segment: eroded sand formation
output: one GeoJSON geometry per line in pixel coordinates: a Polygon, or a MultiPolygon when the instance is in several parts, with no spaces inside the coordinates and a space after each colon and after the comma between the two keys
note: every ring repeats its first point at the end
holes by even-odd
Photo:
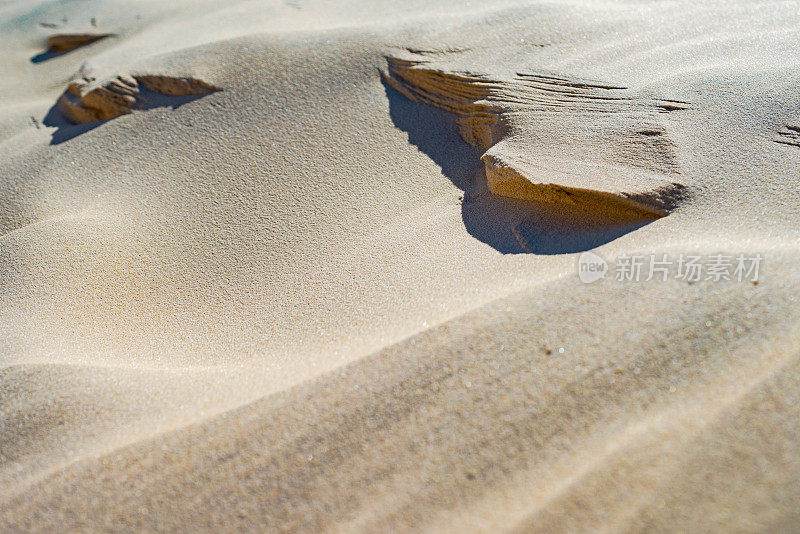
{"type": "Polygon", "coordinates": [[[774,140],[779,143],[784,144],[795,146],[800,146],[800,125],[789,124],[782,130],[778,132],[778,138],[774,140]]]}
{"type": "Polygon", "coordinates": [[[127,114],[138,109],[147,109],[164,105],[156,95],[147,95],[146,91],[161,95],[174,96],[203,95],[221,90],[215,86],[192,77],[173,77],[161,75],[132,75],[123,74],[100,83],[91,77],[81,77],[72,81],[57,102],[58,109],[72,122],[79,124],[111,119],[127,114]]]}
{"type": "Polygon", "coordinates": [[[48,51],[52,53],[64,53],[114,35],[107,33],[101,34],[79,33],[74,34],[58,34],[50,36],[47,40],[48,51]]]}
{"type": "Polygon", "coordinates": [[[687,196],[687,188],[675,180],[680,172],[673,145],[659,116],[674,111],[688,109],[688,103],[639,95],[622,86],[602,82],[573,79],[542,73],[517,73],[514,78],[505,80],[481,74],[451,71],[446,68],[446,57],[455,51],[438,52],[402,50],[398,55],[388,56],[388,72],[381,72],[386,83],[411,100],[432,105],[458,115],[461,136],[469,143],[485,151],[482,156],[489,190],[496,195],[527,200],[577,205],[626,219],[658,218],[667,214],[687,196]],[[554,153],[551,148],[554,144],[564,148],[563,153],[554,153]]]}

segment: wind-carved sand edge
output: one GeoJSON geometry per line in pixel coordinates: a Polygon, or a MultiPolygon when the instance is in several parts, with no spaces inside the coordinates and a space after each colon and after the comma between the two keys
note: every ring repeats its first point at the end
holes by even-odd
{"type": "Polygon", "coordinates": [[[800,147],[800,124],[787,124],[784,129],[778,132],[778,137],[773,140],[776,142],[782,144],[800,147]]]}
{"type": "Polygon", "coordinates": [[[174,77],[163,75],[139,74],[121,74],[113,78],[99,83],[92,77],[83,76],[72,81],[57,102],[57,107],[68,120],[76,124],[80,124],[112,119],[139,110],[161,106],[164,102],[155,102],[144,93],[143,88],[153,93],[170,96],[205,95],[222,90],[213,85],[193,77],[174,77]]]}
{"type": "Polygon", "coordinates": [[[380,72],[384,82],[412,101],[425,103],[456,114],[461,136],[469,143],[485,151],[482,156],[488,188],[493,194],[525,200],[574,205],[626,219],[651,219],[665,216],[688,197],[688,188],[672,179],[680,174],[678,162],[664,128],[657,119],[658,114],[687,109],[687,102],[642,97],[622,86],[603,82],[573,79],[544,73],[518,73],[513,79],[505,80],[482,74],[449,71],[433,66],[433,62],[446,52],[406,50],[397,55],[387,55],[388,70],[380,72]],[[593,178],[582,178],[581,172],[569,172],[567,164],[548,155],[549,171],[543,179],[536,179],[543,162],[515,146],[506,143],[510,135],[507,118],[512,114],[523,115],[536,128],[547,129],[566,143],[581,144],[575,139],[581,139],[586,146],[583,171],[584,176],[605,169],[605,181],[593,178]]]}
{"type": "Polygon", "coordinates": [[[66,34],[57,34],[49,36],[47,40],[48,52],[53,53],[65,53],[80,47],[85,46],[106,38],[114,36],[114,34],[108,33],[68,33],[66,34]]]}

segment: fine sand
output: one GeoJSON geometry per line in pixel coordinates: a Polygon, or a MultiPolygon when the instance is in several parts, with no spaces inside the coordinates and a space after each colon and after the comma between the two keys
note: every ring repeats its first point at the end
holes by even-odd
{"type": "Polygon", "coordinates": [[[800,532],[800,31],[797,2],[562,1],[218,0],[0,0],[0,531],[598,532],[637,531],[800,532]],[[726,280],[712,275],[713,258],[759,260],[759,272],[726,280]],[[618,281],[631,258],[667,260],[669,272],[618,281]],[[605,277],[587,284],[580,258],[609,265],[605,277]],[[697,257],[706,270],[696,279],[680,275],[687,257],[697,257]]]}

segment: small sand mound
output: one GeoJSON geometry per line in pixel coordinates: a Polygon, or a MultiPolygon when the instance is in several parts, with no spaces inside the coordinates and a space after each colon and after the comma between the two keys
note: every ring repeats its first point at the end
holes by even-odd
{"type": "Polygon", "coordinates": [[[101,34],[77,33],[75,34],[59,34],[50,36],[47,40],[48,51],[52,53],[64,53],[86,45],[90,44],[111,36],[114,34],[101,34]]]}
{"type": "Polygon", "coordinates": [[[73,123],[80,124],[112,119],[130,113],[134,110],[148,109],[170,104],[158,95],[166,95],[171,97],[208,94],[221,90],[203,81],[190,77],[173,77],[161,75],[133,75],[121,74],[114,78],[98,84],[94,79],[83,77],[72,81],[59,99],[57,105],[58,109],[73,123]]]}
{"type": "Polygon", "coordinates": [[[386,83],[411,100],[428,104],[458,115],[461,137],[482,150],[488,188],[493,194],[524,200],[576,205],[626,219],[653,218],[664,216],[687,196],[686,188],[674,179],[680,172],[673,145],[658,115],[688,108],[688,103],[639,95],[620,85],[572,78],[543,73],[517,73],[512,80],[447,69],[446,54],[405,50],[397,56],[387,56],[388,72],[381,73],[386,83]],[[551,151],[554,145],[563,147],[563,154],[551,151]]]}

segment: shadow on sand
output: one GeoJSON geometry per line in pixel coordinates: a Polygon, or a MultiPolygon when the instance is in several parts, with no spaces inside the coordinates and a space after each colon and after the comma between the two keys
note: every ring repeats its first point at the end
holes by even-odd
{"type": "MultiPolygon", "coordinates": [[[[50,109],[42,121],[43,125],[56,128],[49,144],[56,145],[65,142],[103,125],[113,119],[81,124],[75,124],[65,117],[55,103],[50,109]]],[[[176,109],[183,105],[209,95],[207,94],[198,94],[179,96],[172,96],[158,93],[140,87],[140,93],[142,100],[148,104],[137,111],[166,107],[176,109]]]]}
{"type": "Polygon", "coordinates": [[[455,115],[427,105],[411,101],[384,83],[386,94],[389,101],[391,119],[396,127],[408,134],[409,142],[429,157],[442,169],[442,173],[464,192],[464,201],[462,205],[462,218],[468,233],[504,254],[530,253],[546,255],[581,252],[598,247],[652,222],[648,220],[622,223],[611,223],[600,215],[553,204],[531,202],[496,196],[488,191],[479,151],[460,138],[455,115]]]}

